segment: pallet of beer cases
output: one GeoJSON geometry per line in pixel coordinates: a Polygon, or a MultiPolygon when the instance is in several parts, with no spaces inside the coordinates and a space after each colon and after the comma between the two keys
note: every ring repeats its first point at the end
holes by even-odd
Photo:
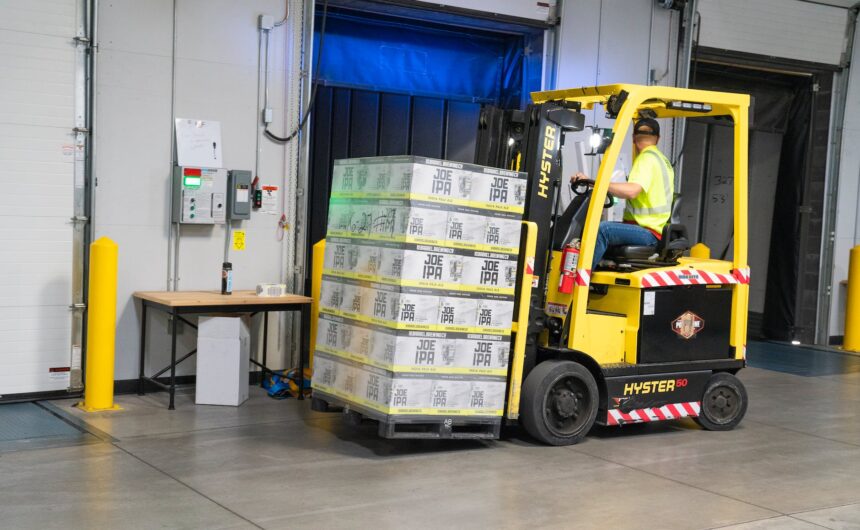
{"type": "Polygon", "coordinates": [[[380,421],[380,434],[387,437],[497,437],[504,405],[521,223],[527,181],[524,173],[418,157],[407,156],[335,160],[328,222],[313,375],[314,397],[380,421]]]}

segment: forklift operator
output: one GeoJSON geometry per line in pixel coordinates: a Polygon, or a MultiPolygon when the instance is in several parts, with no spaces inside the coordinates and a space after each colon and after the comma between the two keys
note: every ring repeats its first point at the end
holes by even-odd
{"type": "MultiPolygon", "coordinates": [[[[594,250],[592,269],[595,269],[609,247],[626,245],[647,246],[655,246],[660,238],[663,227],[670,220],[674,187],[674,173],[671,163],[657,148],[660,133],[659,124],[655,119],[641,118],[635,124],[633,130],[633,141],[636,153],[627,182],[609,182],[608,194],[627,201],[622,223],[601,221],[594,250]]],[[[571,178],[571,182],[589,178],[584,174],[579,172],[571,178]]]]}

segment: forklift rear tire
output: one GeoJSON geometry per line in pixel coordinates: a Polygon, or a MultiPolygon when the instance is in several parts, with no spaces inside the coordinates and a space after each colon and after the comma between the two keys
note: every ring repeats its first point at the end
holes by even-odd
{"type": "Polygon", "coordinates": [[[591,429],[595,421],[598,409],[599,391],[593,375],[582,365],[571,361],[549,360],[538,364],[529,374],[523,384],[520,410],[522,423],[528,433],[539,441],[553,446],[571,445],[579,442],[591,429]]]}
{"type": "Polygon", "coordinates": [[[728,373],[715,373],[707,382],[701,404],[700,415],[694,419],[701,426],[707,430],[714,431],[724,431],[731,430],[739,424],[745,415],[748,404],[748,397],[744,386],[738,378],[728,373]]]}

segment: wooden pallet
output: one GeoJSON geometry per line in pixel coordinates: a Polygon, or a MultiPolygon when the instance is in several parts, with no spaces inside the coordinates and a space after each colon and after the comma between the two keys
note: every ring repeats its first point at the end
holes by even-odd
{"type": "Polygon", "coordinates": [[[351,423],[358,424],[365,419],[378,422],[378,432],[380,437],[391,439],[498,439],[501,431],[501,417],[486,418],[459,416],[391,416],[354,404],[345,402],[339,399],[315,390],[313,396],[312,409],[323,412],[341,411],[351,423]]]}
{"type": "Polygon", "coordinates": [[[440,417],[431,419],[423,419],[379,421],[378,434],[382,437],[392,439],[402,438],[411,439],[425,438],[438,439],[498,439],[500,435],[501,423],[500,418],[490,422],[480,422],[451,418],[440,417]]]}

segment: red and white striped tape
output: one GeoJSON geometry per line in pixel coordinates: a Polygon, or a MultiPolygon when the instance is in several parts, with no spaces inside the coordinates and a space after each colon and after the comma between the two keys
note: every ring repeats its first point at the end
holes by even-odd
{"type": "Polygon", "coordinates": [[[749,284],[749,269],[739,269],[732,272],[732,274],[721,274],[702,270],[690,269],[675,270],[659,271],[650,272],[645,274],[641,277],[641,284],[643,288],[682,285],[732,284],[749,284]]]}
{"type": "Polygon", "coordinates": [[[700,415],[700,402],[682,402],[684,403],[668,404],[658,408],[650,408],[638,409],[625,413],[617,409],[609,409],[607,416],[607,425],[611,426],[618,425],[678,419],[685,417],[694,417],[700,415]]]}
{"type": "Polygon", "coordinates": [[[575,280],[576,285],[588,287],[590,283],[591,269],[576,269],[575,280]]]}
{"type": "Polygon", "coordinates": [[[739,268],[741,269],[736,269],[732,271],[733,276],[737,279],[740,284],[750,284],[750,268],[739,268]]]}

